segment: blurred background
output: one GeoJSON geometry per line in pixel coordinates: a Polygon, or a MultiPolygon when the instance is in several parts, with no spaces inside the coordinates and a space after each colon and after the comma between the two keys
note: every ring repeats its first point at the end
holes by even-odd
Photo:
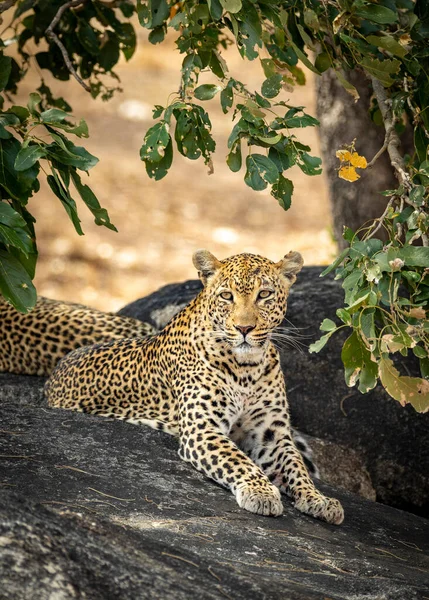
{"type": "MultiPolygon", "coordinates": [[[[277,261],[290,250],[301,251],[306,265],[329,264],[335,256],[335,245],[332,235],[327,186],[323,175],[314,177],[305,176],[296,166],[287,173],[295,187],[291,210],[285,212],[267,190],[255,193],[243,181],[244,172],[232,173],[225,163],[227,139],[232,128],[231,114],[223,115],[218,97],[204,104],[211,118],[218,149],[213,157],[214,173],[210,176],[202,160],[189,161],[176,152],[169,174],[159,182],[150,180],[138,155],[145,133],[153,123],[152,108],[154,104],[166,105],[169,94],[178,90],[180,69],[182,58],[175,49],[174,38],[155,46],[148,42],[144,32],[140,31],[138,49],[128,64],[123,59],[115,70],[120,77],[123,93],[117,93],[111,101],[93,100],[72,78],[68,83],[52,80],[47,72],[31,70],[21,85],[19,99],[26,104],[28,94],[38,86],[38,78],[41,74],[54,92],[65,97],[72,106],[76,119],[85,118],[90,130],[90,139],[74,140],[101,160],[90,172],[89,183],[119,231],[115,233],[103,227],[97,227],[83,202],[78,204],[85,236],[77,235],[62,206],[46,184],[31,201],[31,210],[37,219],[36,230],[40,255],[35,282],[39,295],[83,303],[111,312],[167,283],[196,277],[190,256],[197,248],[206,247],[220,259],[239,252],[259,253],[277,261]]],[[[234,47],[230,48],[226,57],[231,73],[247,84],[250,89],[259,89],[264,77],[259,61],[243,61],[234,47]]],[[[279,97],[296,106],[305,106],[308,113],[315,115],[315,92],[312,72],[306,71],[307,84],[279,97]]],[[[299,140],[311,146],[312,155],[320,156],[317,128],[295,130],[299,140]]],[[[201,77],[200,84],[214,79],[201,77]]]]}

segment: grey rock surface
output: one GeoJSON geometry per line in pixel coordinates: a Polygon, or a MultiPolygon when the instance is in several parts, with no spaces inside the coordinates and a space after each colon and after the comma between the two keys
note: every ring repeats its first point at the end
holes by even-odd
{"type": "Polygon", "coordinates": [[[0,375],[0,486],[0,598],[7,600],[66,600],[71,599],[108,600],[170,599],[299,600],[419,600],[429,596],[429,522],[417,516],[334,490],[324,490],[341,498],[347,518],[341,527],[330,526],[298,513],[285,498],[285,514],[278,519],[255,516],[240,509],[231,494],[214,484],[177,457],[177,440],[145,427],[47,407],[42,395],[43,379],[22,376],[0,375]]]}
{"type": "MultiPolygon", "coordinates": [[[[379,501],[429,517],[429,414],[417,414],[411,406],[402,407],[379,386],[364,396],[355,388],[348,388],[344,381],[344,371],[340,356],[342,344],[351,331],[335,335],[319,354],[309,354],[305,348],[301,353],[293,347],[285,346],[280,349],[287,385],[293,423],[300,431],[356,452],[363,466],[361,481],[364,486],[368,472],[379,501]]],[[[299,328],[298,333],[309,337],[303,340],[307,345],[320,337],[319,326],[324,317],[336,320],[335,311],[343,303],[343,293],[340,283],[330,278],[319,278],[322,267],[304,267],[291,291],[287,316],[284,325],[290,325],[289,321],[299,328]]],[[[154,323],[152,316],[154,309],[159,316],[167,306],[166,314],[172,315],[172,306],[189,302],[201,288],[199,281],[189,281],[179,284],[172,284],[123,308],[119,313],[154,323]]],[[[404,373],[417,374],[415,362],[399,357],[398,368],[404,373]]],[[[332,464],[332,473],[338,472],[338,465],[332,464]]]]}

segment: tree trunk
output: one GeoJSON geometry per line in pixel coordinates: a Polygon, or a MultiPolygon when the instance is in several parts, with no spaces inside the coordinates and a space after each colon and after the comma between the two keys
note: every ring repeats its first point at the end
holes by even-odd
{"type": "MultiPolygon", "coordinates": [[[[348,226],[355,231],[365,223],[380,216],[384,210],[388,200],[378,192],[388,189],[395,189],[398,185],[386,152],[376,162],[373,168],[360,172],[361,178],[353,183],[338,178],[339,161],[336,157],[336,151],[345,144],[349,144],[356,138],[356,150],[370,161],[384,144],[384,128],[375,125],[371,120],[368,113],[372,92],[371,83],[362,72],[355,71],[348,74],[348,79],[358,90],[360,98],[355,104],[352,97],[344,90],[333,71],[327,70],[317,81],[317,114],[320,124],[321,147],[325,173],[328,181],[334,226],[334,233],[340,249],[346,246],[342,236],[344,226],[348,226]]],[[[383,230],[378,233],[383,236],[383,230]]]]}

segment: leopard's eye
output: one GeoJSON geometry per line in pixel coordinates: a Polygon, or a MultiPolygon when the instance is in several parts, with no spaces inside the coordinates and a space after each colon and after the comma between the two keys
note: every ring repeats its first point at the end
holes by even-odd
{"type": "Polygon", "coordinates": [[[265,299],[271,296],[274,293],[270,290],[263,290],[259,292],[257,300],[258,299],[265,299]]]}
{"type": "Polygon", "coordinates": [[[221,298],[228,301],[232,301],[233,299],[233,295],[231,292],[225,291],[220,294],[220,296],[221,298]]]}

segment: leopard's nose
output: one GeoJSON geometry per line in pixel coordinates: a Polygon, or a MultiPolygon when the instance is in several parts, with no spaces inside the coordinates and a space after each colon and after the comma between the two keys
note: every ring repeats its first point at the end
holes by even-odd
{"type": "Polygon", "coordinates": [[[245,336],[251,331],[255,329],[255,326],[253,325],[243,326],[239,325],[235,325],[235,328],[243,334],[243,336],[245,336]]]}

